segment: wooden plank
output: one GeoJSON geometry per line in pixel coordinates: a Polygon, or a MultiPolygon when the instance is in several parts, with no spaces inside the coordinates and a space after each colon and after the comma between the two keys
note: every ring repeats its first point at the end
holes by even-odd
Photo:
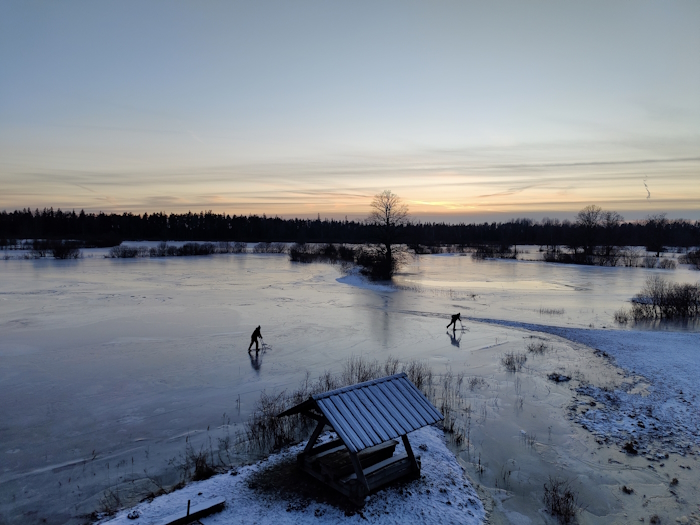
{"type": "MultiPolygon", "coordinates": [[[[349,456],[347,450],[343,450],[327,456],[316,462],[314,462],[314,466],[317,467],[330,478],[335,479],[344,477],[353,471],[353,467],[349,456]]],[[[358,459],[363,469],[369,467],[378,462],[391,457],[398,443],[394,439],[376,446],[368,448],[358,453],[358,459]]]]}
{"type": "Polygon", "coordinates": [[[319,421],[303,452],[306,456],[311,452],[323,429],[325,425],[325,417],[319,421]]]}
{"type": "Polygon", "coordinates": [[[411,468],[409,460],[405,459],[401,462],[395,463],[376,472],[367,480],[370,485],[370,490],[373,491],[385,486],[396,480],[407,477],[414,477],[418,474],[411,468]]]}
{"type": "Polygon", "coordinates": [[[356,453],[350,452],[350,458],[355,471],[357,482],[358,480],[365,489],[368,493],[370,489],[369,485],[365,477],[363,470],[356,453]]]}
{"type": "Polygon", "coordinates": [[[319,445],[312,449],[308,455],[311,459],[316,456],[325,451],[339,447],[344,448],[345,446],[341,439],[336,439],[329,442],[319,445]]]}
{"type": "Polygon", "coordinates": [[[309,455],[305,457],[305,460],[310,463],[315,463],[317,462],[326,456],[334,454],[341,452],[347,452],[347,447],[341,443],[331,448],[329,448],[316,454],[309,455]]]}
{"type": "Polygon", "coordinates": [[[182,511],[173,514],[165,518],[157,525],[185,525],[216,512],[223,510],[225,503],[225,498],[221,497],[196,504],[190,507],[189,515],[187,515],[187,508],[182,509],[182,511]]]}
{"type": "Polygon", "coordinates": [[[411,463],[412,467],[415,471],[419,471],[420,469],[418,466],[407,435],[402,435],[402,439],[407,455],[411,463]]]}
{"type": "MultiPolygon", "coordinates": [[[[405,454],[399,454],[401,455],[394,456],[369,467],[364,469],[363,472],[366,478],[368,478],[375,472],[383,468],[387,467],[391,465],[408,459],[408,456],[405,454]]],[[[346,483],[353,479],[356,479],[356,474],[354,473],[340,480],[341,482],[346,483]]]]}
{"type": "Polygon", "coordinates": [[[308,410],[306,411],[301,412],[301,414],[317,421],[324,421],[325,419],[322,414],[317,414],[308,410]]]}

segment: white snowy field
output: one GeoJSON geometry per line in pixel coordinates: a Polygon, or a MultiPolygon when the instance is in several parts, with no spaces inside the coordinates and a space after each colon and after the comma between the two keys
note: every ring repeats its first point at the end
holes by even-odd
{"type": "MultiPolygon", "coordinates": [[[[186,509],[188,499],[194,505],[220,496],[226,499],[225,511],[199,520],[205,525],[271,524],[283,525],[314,522],[319,524],[346,523],[396,524],[419,523],[439,525],[455,524],[474,525],[482,523],[485,515],[483,506],[453,454],[445,445],[443,432],[433,427],[426,427],[408,435],[411,443],[421,461],[421,479],[388,487],[369,497],[365,507],[349,516],[345,510],[325,502],[318,502],[302,496],[292,498],[258,490],[253,482],[254,475],[264,469],[273,469],[283,461],[295,461],[296,455],[303,450],[303,443],[271,456],[265,461],[237,469],[237,475],[222,474],[205,481],[193,483],[181,490],[140,504],[133,509],[122,511],[114,519],[99,523],[146,525],[156,524],[179,509],[186,509]],[[129,519],[127,514],[135,512],[139,515],[139,519],[129,519]]],[[[403,452],[403,444],[398,444],[396,452],[403,452]]]]}
{"type": "MultiPolygon", "coordinates": [[[[473,395],[484,417],[474,417],[472,431],[485,437],[471,445],[466,463],[480,454],[489,465],[481,483],[494,484],[507,461],[515,460],[536,470],[503,508],[539,521],[541,477],[565,464],[574,477],[582,468],[561,454],[577,455],[581,444],[591,453],[583,425],[596,411],[578,412],[573,421],[566,420],[573,390],[585,384],[548,385],[546,375],[554,366],[587,368],[594,356],[583,349],[576,353],[563,342],[549,361],[530,359],[525,375],[511,376],[500,369],[500,359],[506,351],[522,351],[529,336],[521,324],[510,326],[466,321],[467,332],[445,332],[450,314],[534,325],[533,330],[558,334],[604,350],[616,360],[595,364],[616,376],[616,364],[647,379],[646,392],[612,390],[625,407],[651,402],[653,415],[674,428],[673,440],[694,430],[674,423],[698,412],[696,369],[696,325],[673,325],[618,328],[611,315],[642,287],[647,275],[658,274],[680,282],[696,282],[700,274],[682,267],[675,271],[565,266],[532,262],[490,261],[478,263],[462,256],[420,256],[392,284],[369,285],[334,266],[293,264],[283,255],[228,255],[205,257],[117,260],[96,257],[73,261],[33,260],[0,260],[0,402],[1,424],[0,523],[84,523],[88,514],[103,507],[105,490],[121,486],[124,505],[179,479],[172,462],[182,455],[186,436],[199,445],[211,438],[215,446],[224,429],[239,430],[260,394],[296,387],[308,371],[313,377],[327,369],[337,372],[348,356],[425,360],[439,375],[449,370],[483,378],[487,386],[473,395]],[[246,354],[251,331],[260,323],[268,350],[257,357],[246,354]],[[538,434],[542,447],[537,460],[532,450],[511,446],[522,442],[521,430],[538,434]],[[674,384],[682,385],[683,394],[673,394],[674,384]]],[[[618,500],[594,507],[599,516],[624,516],[618,500]]],[[[599,434],[630,431],[631,420],[608,428],[589,426],[599,434]]],[[[597,493],[590,493],[591,500],[608,501],[597,493]]]]}

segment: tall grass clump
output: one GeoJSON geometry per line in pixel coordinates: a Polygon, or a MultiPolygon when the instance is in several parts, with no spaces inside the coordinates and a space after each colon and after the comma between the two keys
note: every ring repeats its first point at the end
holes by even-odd
{"type": "Polygon", "coordinates": [[[562,308],[549,308],[541,307],[539,310],[539,314],[542,315],[563,315],[566,311],[562,308]]]}
{"type": "Polygon", "coordinates": [[[516,353],[512,352],[510,353],[506,353],[501,359],[501,364],[505,367],[507,371],[512,372],[517,372],[521,370],[523,366],[527,359],[527,356],[523,353],[516,353]]]}
{"type": "Polygon", "coordinates": [[[621,308],[615,312],[614,315],[614,320],[619,324],[627,324],[629,321],[631,316],[629,311],[624,308],[621,308]]]}
{"type": "Polygon", "coordinates": [[[546,508],[551,515],[557,518],[560,523],[568,524],[573,522],[577,514],[583,510],[583,508],[579,501],[578,494],[571,486],[569,481],[551,477],[544,485],[544,503],[546,508]]]}
{"type": "Polygon", "coordinates": [[[526,344],[526,350],[530,353],[538,355],[542,355],[551,350],[551,346],[546,343],[542,341],[534,341],[526,344]]]}

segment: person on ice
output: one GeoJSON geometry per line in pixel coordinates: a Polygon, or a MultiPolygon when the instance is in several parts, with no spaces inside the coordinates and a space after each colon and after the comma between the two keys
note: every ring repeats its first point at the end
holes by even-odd
{"type": "Polygon", "coordinates": [[[462,328],[463,326],[461,319],[461,313],[457,313],[457,314],[451,316],[451,321],[447,326],[448,330],[450,326],[453,326],[453,331],[457,330],[456,329],[456,322],[459,321],[462,328]]]}
{"type": "Polygon", "coordinates": [[[257,351],[258,353],[259,349],[258,339],[262,340],[261,329],[259,325],[252,334],[251,337],[251,341],[248,350],[249,354],[250,352],[253,344],[255,343],[256,349],[256,353],[257,351]]]}

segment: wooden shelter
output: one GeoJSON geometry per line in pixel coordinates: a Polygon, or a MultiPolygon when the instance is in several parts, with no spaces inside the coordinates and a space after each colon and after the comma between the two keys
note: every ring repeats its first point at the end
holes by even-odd
{"type": "Polygon", "coordinates": [[[299,464],[306,472],[349,497],[354,502],[361,505],[367,494],[401,477],[408,475],[420,475],[420,465],[413,454],[407,434],[413,431],[444,419],[440,413],[409,380],[404,372],[311,396],[308,400],[278,415],[280,417],[300,413],[319,421],[303,452],[298,457],[299,464]],[[317,441],[326,426],[335,431],[339,438],[317,446],[317,441]],[[394,456],[398,436],[402,438],[406,453],[394,456]]]}

